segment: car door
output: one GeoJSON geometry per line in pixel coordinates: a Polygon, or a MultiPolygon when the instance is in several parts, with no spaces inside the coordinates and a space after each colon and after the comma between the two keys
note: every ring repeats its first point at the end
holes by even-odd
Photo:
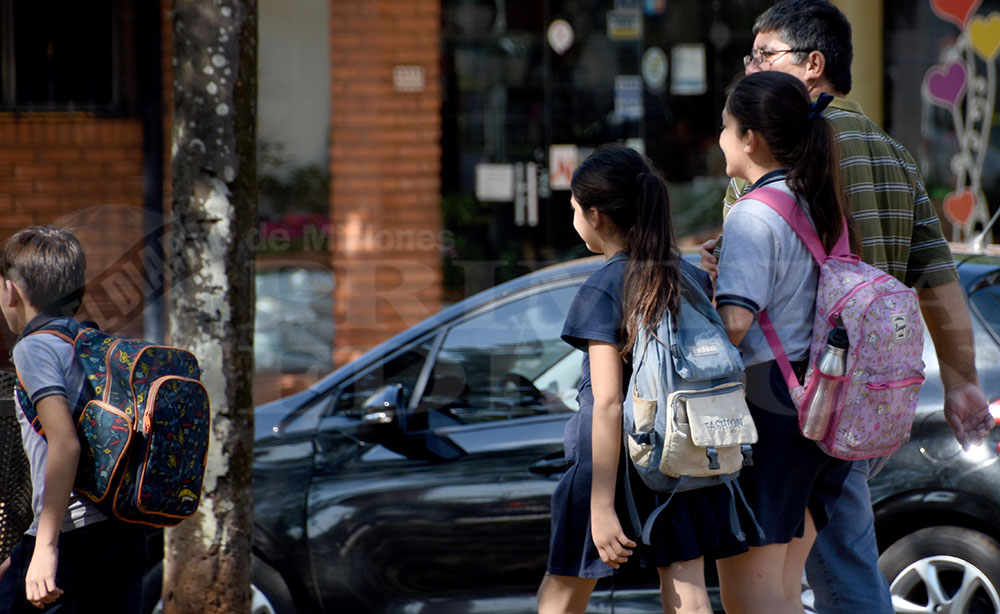
{"type": "Polygon", "coordinates": [[[323,420],[315,438],[316,470],[309,488],[306,524],[316,582],[329,605],[348,595],[376,612],[392,604],[519,595],[531,599],[544,570],[548,547],[550,498],[558,476],[565,466],[562,456],[562,436],[566,421],[575,414],[575,389],[579,376],[580,354],[559,339],[562,324],[579,279],[510,295],[464,316],[410,344],[342,386],[333,412],[323,420]],[[373,431],[353,431],[359,414],[372,415],[365,402],[396,389],[398,408],[389,423],[373,431]]]}

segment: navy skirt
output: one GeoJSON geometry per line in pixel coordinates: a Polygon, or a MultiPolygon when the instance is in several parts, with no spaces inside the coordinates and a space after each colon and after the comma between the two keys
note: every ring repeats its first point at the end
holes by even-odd
{"type": "MultiPolygon", "coordinates": [[[[651,546],[643,545],[637,530],[632,527],[624,495],[624,481],[620,470],[616,489],[616,510],[624,531],[637,545],[628,563],[652,567],[666,567],[675,562],[691,560],[701,557],[720,558],[746,552],[747,544],[732,533],[730,519],[731,494],[723,485],[676,494],[658,518],[651,534],[651,546]]],[[[601,561],[590,531],[590,498],[592,478],[591,444],[592,400],[581,395],[581,411],[567,423],[564,442],[567,458],[575,462],[560,480],[552,497],[552,527],[547,571],[551,574],[587,578],[601,578],[614,574],[615,570],[601,561]]],[[[656,506],[666,500],[666,495],[649,490],[622,455],[619,469],[626,467],[631,471],[630,482],[634,498],[642,518],[646,518],[656,506]]]]}
{"type": "MultiPolygon", "coordinates": [[[[803,535],[806,509],[810,510],[818,531],[827,524],[835,502],[850,471],[851,463],[827,455],[811,440],[804,437],[799,430],[798,417],[780,369],[774,361],[747,368],[747,401],[758,432],[758,441],[753,447],[753,465],[740,471],[739,483],[763,530],[764,540],[747,530],[748,541],[753,547],[788,542],[803,535]]],[[[804,369],[804,361],[795,365],[800,374],[804,369]]]]}

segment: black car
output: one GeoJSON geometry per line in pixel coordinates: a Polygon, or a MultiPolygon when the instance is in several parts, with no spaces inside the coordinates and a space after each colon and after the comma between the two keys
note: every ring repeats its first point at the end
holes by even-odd
{"type": "MultiPolygon", "coordinates": [[[[535,612],[535,592],[544,572],[549,540],[549,507],[552,490],[567,465],[562,452],[563,427],[575,410],[581,355],[558,338],[565,314],[578,285],[601,264],[601,259],[587,259],[532,273],[462,301],[382,344],[301,393],[256,408],[254,583],[265,612],[535,612]]],[[[925,355],[928,376],[912,437],[871,484],[884,570],[891,582],[899,611],[940,611],[933,606],[964,600],[970,607],[949,611],[1000,612],[1000,527],[1000,470],[996,430],[984,447],[962,453],[941,414],[942,398],[936,361],[929,343],[925,355]]],[[[974,320],[980,378],[990,400],[1000,396],[1000,257],[960,257],[959,268],[974,320]]],[[[634,569],[599,583],[590,612],[661,612],[654,572],[634,569]]]]}

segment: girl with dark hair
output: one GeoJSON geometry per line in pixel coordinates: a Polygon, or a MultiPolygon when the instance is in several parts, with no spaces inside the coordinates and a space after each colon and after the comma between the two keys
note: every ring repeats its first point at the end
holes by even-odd
{"type": "MultiPolygon", "coordinates": [[[[717,305],[731,340],[741,349],[747,376],[747,400],[760,438],[754,446],[754,465],[743,469],[739,482],[764,531],[764,540],[748,534],[749,552],[718,561],[723,603],[728,613],[801,612],[801,578],[805,561],[818,529],[825,525],[851,465],[828,456],[800,433],[797,414],[784,380],[757,320],[757,313],[766,309],[790,360],[801,376],[809,353],[819,269],[807,248],[784,219],[751,192],[734,206],[725,219],[717,283],[717,305]]],[[[718,141],[726,159],[726,175],[747,180],[755,189],[766,185],[792,195],[813,223],[824,246],[829,251],[846,226],[832,129],[820,113],[831,98],[824,94],[813,104],[802,81],[788,74],[772,71],[749,75],[732,88],[722,115],[722,132],[718,141]]]]}
{"type": "MultiPolygon", "coordinates": [[[[632,470],[622,451],[622,407],[629,376],[628,359],[639,325],[655,328],[666,310],[679,309],[678,272],[683,266],[711,292],[711,283],[706,273],[681,260],[673,239],[666,183],[645,157],[629,148],[610,147],[597,150],[575,171],[571,184],[574,228],[592,252],[603,254],[607,262],[582,285],[568,312],[561,338],[584,352],[579,390],[579,413],[568,422],[565,439],[566,457],[574,462],[558,483],[552,502],[552,530],[549,563],[537,597],[540,614],[584,612],[598,578],[608,576],[633,557],[658,568],[664,612],[709,614],[712,610],[705,587],[703,556],[721,557],[747,550],[730,529],[730,493],[724,485],[678,493],[654,525],[651,548],[639,547],[618,519],[628,517],[623,495],[622,467],[632,470]]],[[[647,514],[662,501],[635,476],[633,498],[647,514]]]]}

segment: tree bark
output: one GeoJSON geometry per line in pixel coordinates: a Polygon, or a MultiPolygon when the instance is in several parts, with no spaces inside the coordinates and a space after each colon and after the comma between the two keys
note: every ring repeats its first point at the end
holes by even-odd
{"type": "Polygon", "coordinates": [[[170,343],[188,348],[198,355],[212,405],[212,435],[201,504],[197,515],[166,531],[163,603],[165,614],[229,614],[250,611],[250,556],[252,521],[252,412],[254,261],[252,234],[256,222],[255,131],[256,71],[256,0],[173,0],[173,108],[171,146],[172,199],[167,231],[169,279],[167,329],[170,343]]]}

